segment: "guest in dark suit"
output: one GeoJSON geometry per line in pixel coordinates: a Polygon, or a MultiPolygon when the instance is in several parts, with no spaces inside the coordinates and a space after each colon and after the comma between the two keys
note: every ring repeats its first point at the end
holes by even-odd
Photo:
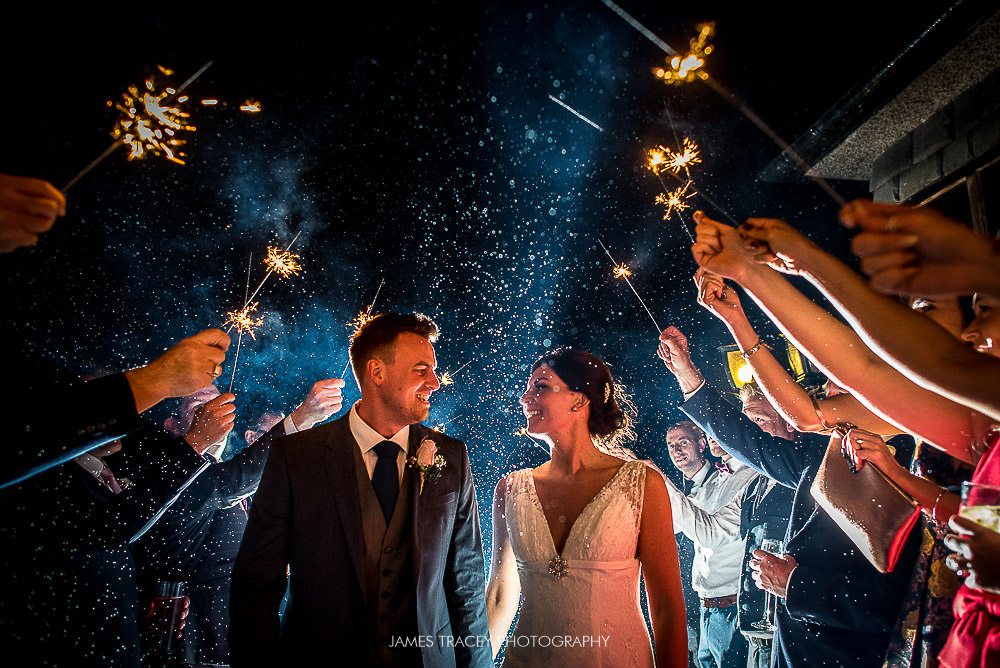
{"type": "MultiPolygon", "coordinates": [[[[230,339],[222,330],[210,329],[181,340],[156,359],[144,366],[85,382],[69,383],[59,381],[57,372],[37,364],[31,355],[14,355],[12,376],[26,378],[24,390],[14,394],[14,401],[10,408],[14,429],[6,466],[0,476],[0,489],[16,484],[123,436],[140,427],[137,416],[166,398],[186,395],[211,383],[220,373],[230,339]]],[[[0,338],[6,343],[13,333],[5,331],[0,338]]],[[[3,350],[18,350],[17,342],[12,342],[12,347],[4,346],[3,350]]]]}
{"type": "Polygon", "coordinates": [[[73,666],[139,666],[138,600],[134,562],[127,541],[204,461],[200,452],[226,432],[199,427],[206,441],[175,439],[160,428],[148,428],[117,443],[105,446],[41,474],[0,494],[5,513],[0,514],[0,569],[8,576],[0,601],[0,635],[8,641],[7,651],[26,665],[73,666]]]}
{"type": "Polygon", "coordinates": [[[687,397],[680,409],[736,458],[795,492],[782,555],[772,555],[759,550],[754,553],[755,581],[782,599],[777,610],[772,666],[882,666],[918,547],[917,532],[912,533],[893,573],[880,574],[832,519],[814,501],[809,490],[826,450],[826,439],[806,435],[793,442],[775,435],[774,414],[769,418],[762,405],[747,406],[744,411],[753,415],[758,428],[710,387],[690,359],[686,338],[674,327],[661,333],[660,352],[687,397]]]}
{"type": "MultiPolygon", "coordinates": [[[[340,410],[344,383],[341,379],[325,379],[315,383],[301,404],[287,418],[279,413],[265,413],[246,434],[247,446],[240,452],[210,467],[193,482],[145,536],[134,546],[140,578],[140,592],[151,641],[144,649],[144,664],[157,665],[180,659],[191,664],[225,665],[229,663],[228,628],[231,573],[247,521],[247,513],[243,503],[257,490],[272,441],[289,433],[308,430],[340,410]],[[162,583],[183,583],[189,606],[181,637],[171,642],[172,656],[166,656],[165,641],[155,633],[170,628],[163,616],[172,612],[172,602],[156,596],[162,583]]],[[[186,433],[200,403],[219,395],[219,391],[212,385],[209,393],[196,393],[197,401],[183,401],[177,415],[169,417],[165,425],[171,432],[186,433]]]]}
{"type": "Polygon", "coordinates": [[[492,666],[485,602],[485,575],[477,505],[467,450],[462,442],[418,424],[429,416],[430,396],[440,385],[435,373],[437,327],[427,316],[390,314],[377,316],[362,327],[351,341],[351,363],[363,397],[346,416],[332,423],[278,440],[272,447],[233,572],[230,630],[231,662],[234,667],[255,665],[492,666]],[[289,584],[290,596],[284,619],[279,623],[279,605],[289,584]]]}

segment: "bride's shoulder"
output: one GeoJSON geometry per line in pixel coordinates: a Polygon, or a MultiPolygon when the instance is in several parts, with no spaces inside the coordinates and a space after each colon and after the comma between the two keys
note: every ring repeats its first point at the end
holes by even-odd
{"type": "Polygon", "coordinates": [[[495,496],[500,497],[526,489],[531,480],[533,469],[527,468],[514,470],[508,473],[499,480],[496,487],[495,496]]]}

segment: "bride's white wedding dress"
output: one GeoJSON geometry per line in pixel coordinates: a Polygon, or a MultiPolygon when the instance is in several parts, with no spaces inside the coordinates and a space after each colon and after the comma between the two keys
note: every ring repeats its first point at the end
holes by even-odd
{"type": "Polygon", "coordinates": [[[636,557],[646,466],[642,461],[627,461],[587,505],[569,531],[562,554],[558,555],[529,469],[515,471],[507,477],[505,517],[521,581],[523,601],[514,635],[507,640],[504,667],[530,666],[607,667],[611,668],[653,666],[654,662],[650,639],[639,601],[640,567],[636,557]]]}

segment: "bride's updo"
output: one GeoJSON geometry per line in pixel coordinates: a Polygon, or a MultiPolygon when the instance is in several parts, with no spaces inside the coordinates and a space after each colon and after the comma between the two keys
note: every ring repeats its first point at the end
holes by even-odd
{"type": "Polygon", "coordinates": [[[532,367],[532,372],[546,364],[572,391],[585,394],[589,400],[588,431],[602,445],[608,448],[619,448],[623,443],[636,439],[633,425],[636,412],[635,407],[620,385],[615,382],[607,365],[602,359],[590,352],[568,348],[558,348],[541,356],[532,367]]]}

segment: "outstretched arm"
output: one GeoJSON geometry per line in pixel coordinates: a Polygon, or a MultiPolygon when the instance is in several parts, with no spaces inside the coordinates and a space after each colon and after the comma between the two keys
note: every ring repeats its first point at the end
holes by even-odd
{"type": "MultiPolygon", "coordinates": [[[[699,241],[692,249],[696,256],[709,270],[739,282],[789,339],[825,373],[888,422],[937,446],[964,461],[976,461],[968,446],[984,428],[974,411],[915,384],[871,351],[853,331],[806,297],[781,275],[753,262],[753,256],[745,248],[736,230],[701,216],[699,224],[699,241]]],[[[779,253],[785,269],[791,264],[798,269],[807,247],[818,248],[786,225],[780,228],[772,224],[773,231],[794,234],[781,244],[779,253]]],[[[944,333],[939,326],[923,317],[903,310],[944,333]]]]}
{"type": "Polygon", "coordinates": [[[497,656],[509,632],[520,603],[521,586],[515,556],[507,530],[506,515],[506,490],[507,478],[500,480],[495,490],[493,508],[493,539],[490,574],[486,595],[489,629],[493,658],[497,656]]]}
{"type": "Polygon", "coordinates": [[[652,622],[656,652],[655,663],[661,666],[681,666],[687,664],[687,639],[685,621],[686,612],[683,597],[676,541],[672,537],[674,532],[671,526],[671,503],[663,478],[655,468],[648,467],[646,471],[643,503],[639,534],[638,549],[652,622]]]}
{"type": "Polygon", "coordinates": [[[899,434],[901,430],[873,413],[851,395],[842,395],[826,399],[814,399],[794,380],[766,346],[751,324],[744,311],[735,290],[728,288],[720,277],[700,268],[694,277],[698,288],[698,302],[724,322],[753,372],[754,379],[772,405],[799,432],[820,432],[829,429],[833,423],[848,422],[884,436],[899,434]]]}
{"type": "Polygon", "coordinates": [[[1000,420],[1000,401],[995,388],[1000,379],[1000,359],[977,353],[932,321],[907,308],[896,300],[877,293],[856,273],[782,222],[771,219],[750,219],[743,235],[762,246],[761,255],[775,255],[780,261],[788,257],[805,277],[822,292],[848,321],[864,342],[884,360],[899,368],[909,378],[956,402],[1000,420]]]}
{"type": "Polygon", "coordinates": [[[672,512],[673,527],[676,532],[682,532],[697,544],[711,548],[740,539],[741,497],[738,495],[715,513],[708,513],[683,494],[669,479],[664,478],[672,512]]]}

